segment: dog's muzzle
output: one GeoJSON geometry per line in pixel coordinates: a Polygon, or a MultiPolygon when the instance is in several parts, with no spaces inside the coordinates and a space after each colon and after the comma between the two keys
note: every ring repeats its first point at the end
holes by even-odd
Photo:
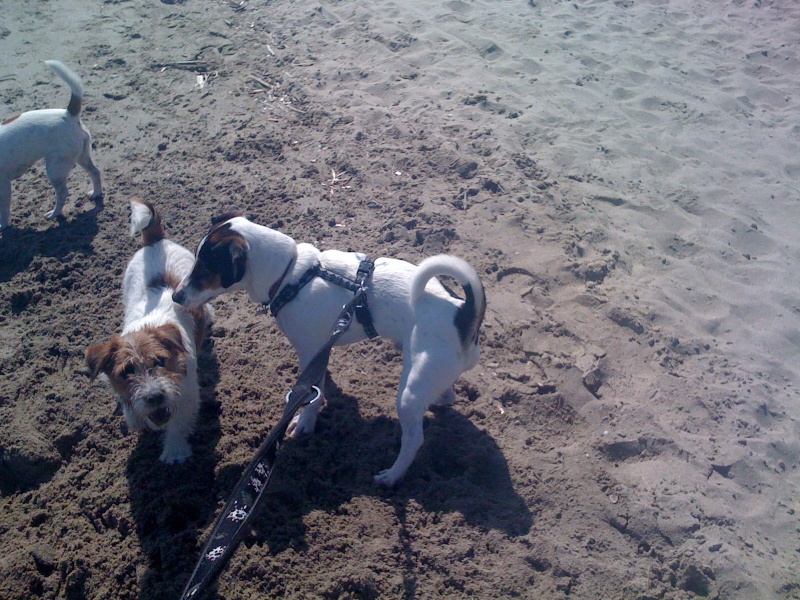
{"type": "Polygon", "coordinates": [[[186,297],[187,295],[185,289],[180,289],[182,290],[175,291],[172,296],[172,301],[180,305],[184,305],[186,301],[186,297]]]}
{"type": "Polygon", "coordinates": [[[162,392],[158,392],[149,395],[144,398],[145,403],[150,407],[157,408],[163,405],[166,399],[166,395],[162,392]]]}
{"type": "Polygon", "coordinates": [[[148,418],[158,427],[162,427],[170,420],[171,414],[167,407],[162,406],[148,413],[148,418]]]}
{"type": "Polygon", "coordinates": [[[149,395],[143,399],[147,406],[152,409],[147,414],[147,418],[157,427],[163,427],[169,420],[171,416],[171,412],[166,405],[167,397],[163,392],[157,392],[149,395]]]}

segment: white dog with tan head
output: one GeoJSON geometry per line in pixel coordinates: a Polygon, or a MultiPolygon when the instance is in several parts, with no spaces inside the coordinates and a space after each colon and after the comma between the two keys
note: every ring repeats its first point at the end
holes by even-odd
{"type": "Polygon", "coordinates": [[[45,63],[68,85],[71,91],[71,98],[67,109],[49,109],[29,111],[0,123],[0,232],[10,224],[12,189],[11,182],[21,176],[37,162],[44,158],[48,177],[56,192],[55,208],[44,215],[48,219],[55,219],[60,216],[69,193],[67,186],[68,175],[76,164],[80,164],[89,174],[93,184],[89,199],[100,200],[103,194],[100,171],[94,164],[91,153],[91,136],[80,120],[82,106],[83,86],[78,76],[59,61],[49,60],[45,63]]]}
{"type": "MultiPolygon", "coordinates": [[[[465,371],[475,366],[479,359],[479,329],[485,312],[485,295],[479,276],[468,263],[454,256],[441,255],[426,259],[418,266],[398,259],[378,258],[367,282],[367,306],[336,344],[348,344],[364,339],[370,333],[391,339],[404,349],[404,364],[397,397],[397,408],[402,430],[401,450],[392,467],[375,476],[375,483],[392,487],[403,477],[423,442],[423,416],[431,404],[450,404],[456,399],[452,384],[465,371]],[[464,300],[456,298],[437,280],[436,276],[451,276],[464,288],[464,300]]],[[[179,304],[196,308],[219,294],[240,289],[246,290],[253,301],[270,306],[277,323],[297,351],[301,370],[305,368],[325,342],[343,306],[352,296],[352,284],[364,256],[355,253],[330,250],[322,252],[310,244],[296,242],[288,236],[233,214],[221,216],[198,247],[194,266],[178,287],[173,297],[179,304]]],[[[313,433],[320,403],[315,403],[304,410],[290,425],[289,432],[295,435],[313,433]]]]}
{"type": "Polygon", "coordinates": [[[192,253],[165,237],[159,214],[151,204],[135,198],[131,203],[131,235],[142,234],[142,247],[135,253],[126,270],[123,283],[124,324],[121,334],[115,335],[107,342],[90,347],[85,354],[92,379],[103,373],[116,394],[129,428],[138,431],[164,431],[163,451],[159,460],[169,464],[182,462],[192,454],[188,439],[194,428],[200,400],[197,372],[197,356],[212,318],[211,308],[207,306],[189,310],[173,302],[172,295],[179,283],[191,270],[194,260],[192,253]]]}

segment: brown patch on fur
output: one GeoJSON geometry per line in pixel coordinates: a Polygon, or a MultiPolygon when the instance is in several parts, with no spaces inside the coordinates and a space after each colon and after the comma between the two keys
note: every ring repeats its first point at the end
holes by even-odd
{"type": "Polygon", "coordinates": [[[195,342],[196,354],[199,354],[208,331],[210,325],[205,308],[201,306],[201,307],[190,309],[186,309],[189,314],[193,317],[195,325],[195,331],[194,340],[195,342]]]}
{"type": "Polygon", "coordinates": [[[150,246],[164,239],[165,234],[161,220],[160,214],[153,204],[146,200],[134,196],[130,201],[146,206],[152,215],[150,223],[141,232],[143,246],[150,246]]]}
{"type": "Polygon", "coordinates": [[[17,115],[3,121],[2,124],[2,125],[6,125],[11,123],[20,117],[22,115],[17,115]]]}
{"type": "Polygon", "coordinates": [[[93,381],[102,372],[107,373],[111,367],[109,366],[118,345],[118,340],[119,336],[114,336],[110,341],[92,346],[86,350],[85,356],[86,362],[90,372],[90,379],[93,381]]]}
{"type": "Polygon", "coordinates": [[[107,376],[115,392],[125,401],[130,399],[129,387],[132,379],[136,374],[152,370],[161,370],[178,385],[186,373],[185,349],[180,330],[174,323],[158,327],[149,327],[121,336],[116,334],[108,342],[91,347],[86,351],[86,360],[93,379],[101,372],[107,376]]]}
{"type": "Polygon", "coordinates": [[[198,258],[190,275],[189,281],[191,286],[197,290],[218,289],[222,287],[220,274],[213,272],[198,258]]]}
{"type": "Polygon", "coordinates": [[[194,288],[207,290],[210,286],[205,283],[198,285],[196,277],[209,282],[214,281],[210,278],[203,277],[203,269],[216,276],[220,287],[227,288],[242,278],[246,269],[248,245],[242,235],[232,230],[230,221],[213,226],[198,249],[196,264],[193,270],[191,281],[194,288]],[[199,264],[202,269],[197,269],[199,264]]]}
{"type": "Polygon", "coordinates": [[[232,230],[230,223],[226,222],[213,226],[206,238],[206,243],[210,243],[216,245],[223,243],[233,243],[243,247],[247,246],[246,242],[240,234],[232,230]]]}
{"type": "Polygon", "coordinates": [[[147,288],[159,288],[166,287],[175,290],[183,279],[171,272],[167,272],[153,277],[147,283],[147,288]]]}
{"type": "Polygon", "coordinates": [[[231,230],[230,220],[242,215],[233,213],[227,213],[217,218],[220,220],[212,219],[213,224],[210,229],[204,240],[206,244],[209,243],[216,245],[230,237],[234,236],[241,237],[240,234],[236,233],[231,230]]]}

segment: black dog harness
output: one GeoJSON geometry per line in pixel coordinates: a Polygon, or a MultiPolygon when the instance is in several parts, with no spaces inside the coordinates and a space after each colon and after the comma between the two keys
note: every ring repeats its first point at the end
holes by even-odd
{"type": "MultiPolygon", "coordinates": [[[[318,261],[314,265],[304,272],[297,282],[287,285],[281,289],[274,299],[269,304],[271,314],[275,317],[282,308],[294,299],[305,286],[315,278],[318,277],[355,293],[362,289],[374,270],[374,261],[366,258],[360,262],[355,279],[324,269],[318,261]]],[[[380,336],[374,326],[372,317],[368,307],[365,293],[355,307],[355,316],[370,339],[380,336]]]]}

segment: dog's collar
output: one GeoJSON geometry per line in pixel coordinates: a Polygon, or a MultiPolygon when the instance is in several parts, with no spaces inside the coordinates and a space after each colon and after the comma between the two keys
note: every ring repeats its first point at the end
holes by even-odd
{"type": "Polygon", "coordinates": [[[264,306],[271,306],[275,299],[276,295],[280,289],[287,275],[290,270],[294,265],[296,261],[296,257],[292,257],[286,267],[279,279],[272,285],[270,289],[267,302],[263,303],[264,306]]]}
{"type": "MultiPolygon", "coordinates": [[[[292,301],[309,282],[320,274],[321,268],[320,262],[316,261],[313,265],[306,270],[296,282],[288,284],[280,290],[280,292],[267,303],[273,317],[276,317],[279,311],[287,304],[292,301]]],[[[279,288],[274,288],[277,293],[279,288]]]]}

